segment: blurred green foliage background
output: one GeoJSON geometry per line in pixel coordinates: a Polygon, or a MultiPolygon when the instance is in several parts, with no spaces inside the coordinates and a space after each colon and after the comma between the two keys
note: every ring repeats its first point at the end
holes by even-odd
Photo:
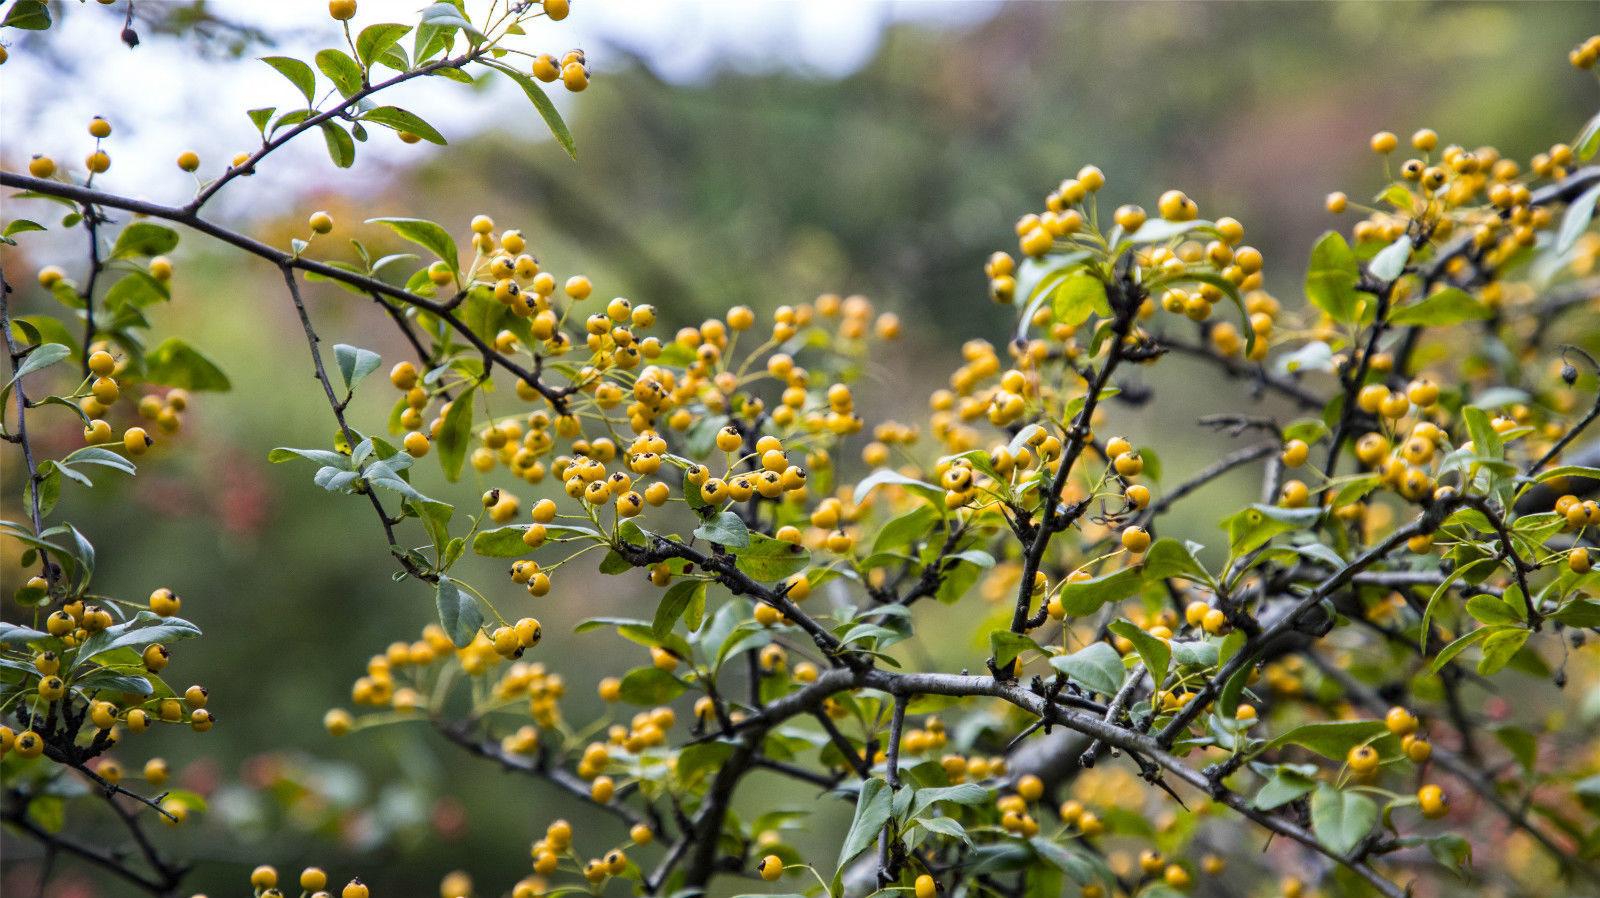
{"type": "MultiPolygon", "coordinates": [[[[1002,339],[1012,315],[988,303],[981,260],[995,248],[1014,249],[1011,223],[1086,161],[1107,171],[1105,202],[1153,203],[1170,186],[1188,191],[1206,216],[1235,215],[1267,258],[1268,289],[1296,307],[1309,244],[1331,221],[1320,199],[1334,189],[1362,198],[1382,186],[1381,165],[1365,146],[1373,130],[1435,127],[1444,140],[1525,157],[1572,136],[1595,106],[1592,79],[1566,65],[1566,50],[1600,27],[1600,5],[1564,3],[1068,4],[1008,3],[980,25],[954,30],[895,24],[865,68],[834,79],[714,68],[692,84],[665,83],[615,45],[586,48],[603,72],[569,108],[581,157],[573,164],[552,145],[483,132],[398,172],[377,195],[307,195],[285,219],[243,225],[283,245],[313,208],[324,208],[378,251],[403,249],[359,220],[380,215],[422,215],[463,230],[473,213],[522,230],[549,269],[590,274],[599,292],[657,304],[664,334],[742,302],[762,312],[827,291],[864,293],[907,320],[907,337],[873,367],[861,404],[870,414],[914,421],[964,338],[1002,339]]],[[[200,398],[177,445],[146,458],[138,478],[87,495],[68,487],[103,560],[101,587],[135,597],[169,585],[207,635],[177,652],[172,682],[205,682],[221,724],[204,736],[179,733],[132,741],[124,757],[168,756],[187,786],[213,787],[213,815],[244,825],[242,839],[203,823],[194,891],[241,895],[248,866],[319,862],[339,880],[359,872],[379,895],[423,895],[446,869],[471,869],[485,895],[501,894],[528,869],[528,842],[553,815],[587,819],[548,790],[453,749],[418,723],[331,740],[320,727],[324,710],[344,703],[366,657],[433,619],[428,589],[392,581],[381,535],[363,504],[322,493],[303,464],[268,465],[268,448],[326,444],[333,431],[281,284],[269,268],[235,260],[196,234],[184,235],[172,305],[155,327],[186,331],[230,373],[234,391],[200,398]],[[273,801],[228,784],[242,780],[277,796],[273,801]]],[[[542,618],[547,638],[536,654],[570,682],[567,716],[581,724],[601,712],[594,681],[639,663],[643,650],[601,632],[570,636],[573,621],[603,612],[641,615],[642,583],[587,574],[563,576],[551,597],[532,601],[481,558],[467,579],[496,587],[504,606],[542,618]]],[[[1194,426],[1197,415],[1239,405],[1244,388],[1172,359],[1148,377],[1157,399],[1140,409],[1113,408],[1114,430],[1189,452],[1163,458],[1169,478],[1203,466],[1228,439],[1194,426]]],[[[407,354],[373,305],[321,285],[311,292],[324,339],[377,348],[391,364],[407,354]]],[[[981,657],[947,608],[950,626],[926,629],[928,649],[952,670],[981,657]]],[[[806,791],[761,773],[738,797],[743,812],[812,800],[806,791]]],[[[356,426],[381,430],[392,396],[375,378],[354,407],[356,426]]],[[[62,261],[10,248],[0,259],[11,274],[62,261]]],[[[32,868],[9,850],[2,889],[23,888],[32,868]]],[[[797,843],[827,853],[829,827],[819,818],[797,843]]],[[[18,472],[5,471],[6,515],[18,513],[18,472]]],[[[1213,529],[1202,506],[1169,526],[1213,529]]],[[[6,135],[8,167],[25,157],[24,135],[6,135]]],[[[23,289],[22,312],[45,308],[43,291],[23,289]]],[[[54,443],[69,445],[77,432],[63,414],[54,443]]]]}

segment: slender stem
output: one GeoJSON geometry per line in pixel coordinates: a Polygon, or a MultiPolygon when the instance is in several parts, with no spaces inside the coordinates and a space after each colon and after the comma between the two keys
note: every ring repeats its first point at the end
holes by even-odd
{"type": "MultiPolygon", "coordinates": [[[[321,385],[347,445],[353,450],[359,441],[347,422],[345,415],[345,401],[339,399],[323,365],[319,350],[320,338],[315,331],[299,289],[293,268],[283,264],[280,268],[306,337],[313,363],[315,376],[321,385]]],[[[399,547],[391,520],[369,483],[364,489],[384,531],[390,551],[408,574],[426,582],[438,582],[438,576],[421,568],[399,547]]]]}
{"type": "MultiPolygon", "coordinates": [[[[39,490],[41,481],[27,429],[27,410],[29,406],[23,383],[19,378],[13,386],[17,411],[16,441],[22,448],[29,487],[29,513],[35,536],[44,531],[39,490]]],[[[13,377],[18,374],[23,360],[34,348],[20,349],[13,335],[9,306],[11,288],[5,277],[3,267],[0,267],[0,330],[3,334],[13,377]]],[[[38,551],[42,574],[53,588],[57,578],[56,566],[50,561],[48,552],[41,547],[38,551]]]]}
{"type": "Polygon", "coordinates": [[[532,385],[559,415],[567,411],[567,400],[577,389],[576,385],[556,389],[543,382],[536,370],[529,370],[496,350],[451,313],[451,304],[432,301],[372,277],[285,252],[248,236],[221,226],[184,208],[166,206],[52,180],[40,179],[7,171],[0,171],[0,186],[12,187],[133,212],[186,226],[268,261],[280,268],[293,268],[356,287],[364,292],[380,294],[434,314],[469,342],[491,364],[497,364],[508,372],[532,385]]]}

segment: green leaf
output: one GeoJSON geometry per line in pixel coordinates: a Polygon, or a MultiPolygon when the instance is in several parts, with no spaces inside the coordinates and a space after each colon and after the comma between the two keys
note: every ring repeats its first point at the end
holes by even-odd
{"type": "Polygon", "coordinates": [[[1159,688],[1164,680],[1171,660],[1172,650],[1168,644],[1129,621],[1124,619],[1113,622],[1107,627],[1111,632],[1129,639],[1144,662],[1155,686],[1159,688]]]}
{"type": "Polygon", "coordinates": [[[1500,598],[1485,594],[1479,594],[1468,599],[1465,606],[1468,614],[1485,625],[1515,625],[1524,621],[1524,615],[1500,598]]]}
{"type": "Polygon", "coordinates": [[[367,220],[367,223],[379,223],[387,225],[401,237],[424,247],[444,261],[453,272],[458,271],[458,253],[454,240],[444,228],[434,222],[421,219],[403,218],[375,218],[367,220]]]}
{"type": "MultiPolygon", "coordinates": [[[[1035,836],[1029,839],[1029,843],[1041,858],[1063,872],[1080,885],[1086,886],[1092,883],[1110,881],[1110,873],[1099,860],[1081,848],[1061,844],[1042,836],[1035,836]]],[[[1153,892],[1146,890],[1139,893],[1144,898],[1151,898],[1153,892]]],[[[1053,889],[1047,894],[1054,895],[1063,893],[1058,889],[1053,889]]]]}
{"type": "Polygon", "coordinates": [[[1573,150],[1580,161],[1589,161],[1600,147],[1600,113],[1596,113],[1586,124],[1572,144],[1573,150]]]}
{"type": "Polygon", "coordinates": [[[1098,314],[1102,317],[1109,317],[1111,313],[1104,282],[1094,276],[1084,272],[1080,272],[1063,279],[1055,289],[1051,300],[1053,313],[1056,320],[1074,328],[1085,322],[1093,314],[1098,314]]]}
{"type": "Polygon", "coordinates": [[[354,385],[377,369],[382,364],[381,356],[372,351],[346,344],[340,343],[334,346],[336,360],[347,390],[353,389],[354,385]]]}
{"type": "MultiPolygon", "coordinates": [[[[0,27],[14,27],[19,29],[39,31],[46,30],[51,26],[52,22],[47,6],[40,0],[17,0],[7,14],[6,18],[0,22],[0,27]]],[[[58,825],[52,831],[60,830],[58,825]]]]}
{"type": "Polygon", "coordinates": [[[1156,218],[1146,220],[1136,231],[1126,235],[1125,239],[1134,243],[1164,242],[1199,228],[1214,228],[1213,222],[1207,220],[1197,219],[1186,221],[1172,221],[1156,218]]]}
{"type": "Polygon", "coordinates": [[[1588,227],[1596,210],[1597,202],[1600,202],[1600,183],[1586,191],[1568,206],[1563,216],[1552,251],[1558,255],[1566,253],[1576,242],[1578,238],[1588,227]]]}
{"type": "Polygon", "coordinates": [[[178,387],[194,391],[229,391],[232,385],[225,373],[213,362],[180,338],[171,337],[147,353],[145,359],[145,379],[151,383],[178,387]]]}
{"type": "Polygon", "coordinates": [[[1483,647],[1483,657],[1476,668],[1480,675],[1490,675],[1504,668],[1524,645],[1531,634],[1529,630],[1519,627],[1498,629],[1485,639],[1483,647]]]}
{"type": "Polygon", "coordinates": [[[886,552],[906,546],[929,534],[938,515],[937,511],[929,505],[920,504],[909,512],[892,519],[880,529],[873,542],[870,554],[886,552]]]}
{"type": "Polygon", "coordinates": [[[149,611],[140,611],[130,620],[105,629],[87,639],[78,650],[77,661],[91,660],[123,647],[143,646],[151,643],[171,641],[195,637],[201,635],[200,629],[189,621],[179,618],[162,618],[149,611]]]}
{"type": "Polygon", "coordinates": [[[1494,728],[1496,737],[1516,759],[1527,774],[1532,775],[1536,766],[1538,747],[1537,739],[1525,729],[1512,725],[1505,725],[1494,728]]]}
{"type": "Polygon", "coordinates": [[[857,484],[852,497],[852,502],[858,505],[863,502],[873,489],[885,484],[898,484],[932,501],[942,501],[944,492],[942,488],[905,475],[892,469],[880,468],[862,479],[857,484]]]}
{"type": "Polygon", "coordinates": [[[1312,251],[1305,287],[1307,299],[1337,323],[1352,323],[1360,300],[1354,288],[1359,278],[1359,272],[1354,255],[1342,235],[1331,230],[1318,240],[1312,251]]]}
{"type": "Polygon", "coordinates": [[[482,59],[484,64],[501,71],[520,86],[533,104],[558,142],[572,159],[576,159],[575,143],[570,131],[540,85],[528,76],[507,65],[494,60],[482,59]]]}
{"type": "Polygon", "coordinates": [[[666,671],[652,666],[640,668],[631,671],[622,678],[620,696],[623,701],[639,705],[659,705],[670,701],[685,691],[687,687],[682,681],[666,671]]]}
{"type": "Polygon", "coordinates": [[[1023,634],[1014,633],[1008,630],[995,630],[990,633],[991,651],[997,667],[1004,671],[1009,669],[1010,664],[1023,653],[1030,650],[1043,651],[1033,639],[1023,634]]]}
{"type": "Polygon", "coordinates": [[[1472,846],[1468,840],[1456,833],[1445,833],[1428,838],[1426,843],[1430,853],[1438,863],[1459,873],[1463,879],[1467,879],[1472,863],[1472,846]]]}
{"type": "Polygon", "coordinates": [[[1289,768],[1278,767],[1272,777],[1257,793],[1252,802],[1253,806],[1259,810],[1270,810],[1288,803],[1312,791],[1318,785],[1318,781],[1289,768]]]}
{"type": "Polygon", "coordinates": [[[49,638],[48,633],[6,622],[0,622],[0,646],[9,645],[24,645],[35,640],[49,638]]]}
{"type": "Polygon", "coordinates": [[[68,347],[58,343],[45,343],[30,351],[22,361],[15,374],[8,383],[8,387],[24,376],[31,373],[57,363],[70,356],[73,351],[68,347]]]}
{"type": "Polygon", "coordinates": [[[347,99],[362,89],[362,72],[360,66],[344,52],[337,49],[328,48],[320,51],[314,56],[317,66],[333,83],[343,96],[347,99]]]}
{"type": "Polygon", "coordinates": [[[350,470],[350,461],[348,457],[342,454],[331,450],[311,449],[302,449],[287,447],[276,447],[269,452],[268,461],[274,463],[279,463],[297,458],[303,458],[314,462],[320,465],[337,467],[346,470],[350,470]]]}
{"type": "Polygon", "coordinates": [[[523,535],[528,531],[528,525],[510,525],[490,530],[480,531],[473,536],[472,548],[475,553],[481,556],[503,558],[515,558],[534,551],[523,541],[523,535]]]}
{"type": "Polygon", "coordinates": [[[45,226],[31,220],[18,218],[8,223],[1,234],[5,237],[10,237],[16,234],[34,231],[43,231],[48,230],[45,226]]]}
{"type": "Polygon", "coordinates": [[[751,532],[738,515],[730,511],[723,511],[713,518],[704,522],[692,532],[696,537],[731,548],[748,548],[751,544],[751,532]]]}
{"type": "Polygon", "coordinates": [[[112,251],[112,258],[122,258],[130,256],[152,256],[164,254],[173,250],[179,242],[178,234],[172,229],[147,221],[136,221],[125,227],[119,234],[112,251]]]}
{"type": "Polygon", "coordinates": [[[1223,525],[1228,531],[1230,539],[1230,554],[1235,557],[1247,554],[1264,545],[1274,537],[1287,532],[1309,526],[1319,518],[1322,512],[1319,508],[1290,509],[1257,504],[1237,513],[1224,520],[1223,525]]]}
{"type": "Polygon", "coordinates": [[[750,536],[750,546],[734,551],[737,567],[755,580],[767,583],[775,582],[806,569],[811,563],[810,553],[800,546],[752,532],[750,536]]]}
{"type": "Polygon", "coordinates": [[[332,121],[324,121],[318,124],[324,135],[329,155],[336,166],[340,168],[348,168],[352,166],[355,158],[355,149],[353,140],[348,132],[340,125],[332,121]]]}
{"type": "Polygon", "coordinates": [[[734,746],[726,742],[710,741],[692,744],[686,747],[679,753],[676,765],[673,769],[679,781],[690,782],[701,772],[717,769],[731,756],[734,746]]]}
{"type": "Polygon", "coordinates": [[[87,446],[76,450],[61,460],[62,465],[91,464],[104,465],[131,474],[136,473],[136,467],[123,456],[102,447],[87,446]]]}
{"type": "MultiPolygon", "coordinates": [[[[59,498],[62,478],[62,469],[52,460],[43,460],[37,467],[37,474],[41,479],[38,492],[40,515],[49,515],[59,498]]],[[[34,485],[31,479],[24,484],[24,501],[31,505],[34,498],[34,485]]]]}
{"type": "Polygon", "coordinates": [[[247,114],[252,122],[264,136],[266,127],[277,107],[263,107],[249,110],[247,114]]]}
{"type": "Polygon", "coordinates": [[[67,346],[76,353],[77,342],[61,321],[53,317],[41,315],[15,316],[11,323],[14,336],[28,344],[41,345],[47,343],[56,343],[67,346]]]}
{"type": "Polygon", "coordinates": [[[397,41],[411,31],[411,26],[392,23],[381,23],[365,27],[356,38],[356,50],[361,63],[370,68],[388,50],[395,45],[397,41]]]}
{"type": "Polygon", "coordinates": [[[1087,580],[1066,582],[1061,584],[1056,594],[1068,617],[1081,617],[1094,613],[1106,604],[1123,600],[1139,592],[1144,583],[1144,578],[1139,569],[1134,567],[1087,580]]]}
{"type": "Polygon", "coordinates": [[[362,116],[362,120],[374,122],[388,126],[398,131],[404,131],[438,145],[444,145],[448,142],[435,128],[413,113],[395,106],[382,106],[374,109],[362,116]]]}
{"type": "Polygon", "coordinates": [[[466,387],[454,399],[441,424],[436,440],[442,470],[449,481],[454,482],[459,478],[472,437],[472,412],[475,385],[466,387]]]}
{"type": "Polygon", "coordinates": [[[660,637],[672,631],[676,624],[693,608],[698,607],[698,611],[690,615],[689,626],[691,631],[697,629],[704,612],[706,582],[702,580],[680,580],[670,587],[659,603],[652,625],[652,630],[660,637]]]}
{"type": "Polygon", "coordinates": [[[1428,667],[1428,674],[1434,674],[1440,670],[1462,651],[1471,645],[1497,632],[1496,628],[1488,627],[1481,627],[1457,638],[1443,649],[1433,658],[1428,667]]]}
{"type": "Polygon", "coordinates": [[[836,869],[841,871],[847,863],[873,843],[891,815],[893,794],[884,780],[873,777],[862,784],[853,818],[842,845],[836,869]]]}
{"type": "Polygon", "coordinates": [[[1155,541],[1146,554],[1141,569],[1144,579],[1148,582],[1174,577],[1182,577],[1198,583],[1211,583],[1211,578],[1190,547],[1171,538],[1163,538],[1155,541]]]}
{"type": "Polygon", "coordinates": [[[919,825],[931,833],[955,839],[959,839],[969,847],[973,845],[971,838],[964,827],[956,821],[947,817],[930,817],[914,820],[915,825],[919,825]]]}
{"type": "Polygon", "coordinates": [[[1483,409],[1474,405],[1470,405],[1462,407],[1462,415],[1466,423],[1473,445],[1474,452],[1479,456],[1497,458],[1502,456],[1502,443],[1498,433],[1493,429],[1487,414],[1483,409]]]}
{"type": "Polygon", "coordinates": [[[1394,281],[1402,274],[1412,252],[1412,241],[1409,234],[1403,234],[1375,255],[1368,264],[1368,272],[1373,277],[1385,282],[1394,281]]]}
{"type": "Polygon", "coordinates": [[[265,57],[261,60],[274,68],[300,90],[308,104],[312,103],[315,90],[315,75],[310,66],[301,60],[289,57],[274,56],[265,57]]]}
{"type": "Polygon", "coordinates": [[[1361,720],[1357,721],[1317,722],[1303,724],[1282,733],[1265,744],[1261,749],[1266,750],[1292,744],[1301,746],[1331,759],[1342,761],[1351,748],[1370,741],[1388,731],[1383,720],[1361,720]]]}
{"type": "Polygon", "coordinates": [[[482,627],[483,618],[475,597],[458,587],[454,581],[447,577],[440,577],[436,591],[436,603],[441,625],[456,647],[461,648],[470,644],[482,627]]]}
{"type": "Polygon", "coordinates": [[[1392,325],[1409,325],[1446,326],[1468,320],[1484,320],[1493,316],[1492,310],[1459,288],[1449,287],[1432,294],[1418,302],[1393,311],[1388,319],[1392,325]]]}
{"type": "Polygon", "coordinates": [[[973,783],[966,783],[953,786],[917,789],[910,808],[910,817],[922,817],[924,812],[938,802],[949,802],[960,805],[980,805],[988,801],[992,791],[973,783]]]}
{"type": "Polygon", "coordinates": [[[130,272],[115,283],[106,294],[105,305],[107,309],[114,309],[126,304],[139,309],[161,302],[170,300],[170,290],[166,284],[153,277],[145,271],[136,269],[130,272]]]}
{"type": "Polygon", "coordinates": [[[481,41],[486,37],[468,21],[456,5],[446,2],[436,2],[424,10],[421,19],[422,24],[436,27],[459,28],[481,41]]]}
{"type": "Polygon", "coordinates": [[[1319,839],[1337,855],[1347,855],[1370,832],[1378,819],[1378,809],[1374,801],[1359,793],[1341,791],[1320,782],[1311,799],[1311,816],[1313,829],[1319,839]]]}
{"type": "Polygon", "coordinates": [[[1121,688],[1126,672],[1120,655],[1107,643],[1095,642],[1072,654],[1056,656],[1050,659],[1051,666],[1093,691],[1106,695],[1114,695],[1121,688]]]}
{"type": "Polygon", "coordinates": [[[1600,601],[1578,597],[1570,601],[1548,616],[1569,627],[1586,629],[1600,626],[1600,601]]]}

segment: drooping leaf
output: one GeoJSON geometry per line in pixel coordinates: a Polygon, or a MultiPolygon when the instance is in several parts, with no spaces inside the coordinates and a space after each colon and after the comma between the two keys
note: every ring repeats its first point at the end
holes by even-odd
{"type": "Polygon", "coordinates": [[[504,73],[522,88],[545,122],[558,142],[572,159],[576,159],[575,143],[569,129],[541,86],[530,77],[509,66],[495,60],[483,59],[483,63],[504,73]]]}
{"type": "Polygon", "coordinates": [[[438,145],[444,145],[448,142],[435,128],[413,113],[395,106],[382,106],[374,109],[363,115],[362,119],[391,127],[398,131],[406,132],[438,145]]]}
{"type": "Polygon", "coordinates": [[[313,102],[315,90],[315,74],[309,65],[302,61],[291,57],[274,56],[261,58],[261,60],[274,68],[300,90],[308,105],[313,102]]]}
{"type": "Polygon", "coordinates": [[[355,157],[355,149],[353,140],[350,134],[344,127],[333,121],[322,121],[319,126],[323,133],[330,158],[338,168],[348,168],[353,165],[355,157]]]}
{"type": "Polygon", "coordinates": [[[459,478],[472,437],[472,411],[475,385],[466,387],[454,399],[441,424],[436,440],[442,469],[447,479],[453,482],[459,478]]]}
{"type": "Polygon", "coordinates": [[[170,252],[178,245],[179,238],[177,232],[162,225],[146,221],[135,221],[126,226],[119,234],[112,251],[112,258],[125,258],[131,256],[154,256],[170,252]]]}
{"type": "Polygon", "coordinates": [[[229,391],[232,385],[225,373],[212,361],[180,338],[171,337],[145,354],[145,377],[151,383],[178,387],[195,391],[229,391]]]}
{"type": "Polygon", "coordinates": [[[375,218],[367,220],[367,223],[380,223],[386,225],[402,238],[423,246],[447,264],[453,272],[458,270],[458,253],[454,240],[444,228],[434,222],[421,219],[403,218],[375,218]]]}
{"type": "Polygon", "coordinates": [[[1111,632],[1129,639],[1145,664],[1147,672],[1151,675],[1153,683],[1158,687],[1162,684],[1172,657],[1172,650],[1167,643],[1129,621],[1124,619],[1113,622],[1107,627],[1111,632]]]}
{"type": "Polygon", "coordinates": [[[470,644],[482,627],[483,618],[476,599],[448,577],[440,577],[436,590],[436,604],[441,625],[456,647],[461,648],[470,644]]]}
{"type": "Polygon", "coordinates": [[[876,839],[892,812],[892,791],[883,779],[873,778],[865,781],[862,785],[853,819],[842,844],[836,868],[842,870],[845,865],[876,839]]]}
{"type": "Polygon", "coordinates": [[[652,630],[658,635],[664,636],[672,630],[680,619],[688,618],[687,622],[691,631],[697,629],[704,612],[706,585],[704,580],[680,580],[670,587],[660,601],[652,625],[652,630]],[[698,605],[698,612],[690,611],[698,605]]]}

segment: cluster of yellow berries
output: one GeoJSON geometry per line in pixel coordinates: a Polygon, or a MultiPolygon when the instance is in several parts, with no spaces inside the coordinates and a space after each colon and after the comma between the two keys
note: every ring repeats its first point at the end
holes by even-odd
{"type": "MultiPolygon", "coordinates": [[[[1401,740],[1401,753],[1414,764],[1422,765],[1432,757],[1432,746],[1425,736],[1419,734],[1419,721],[1408,709],[1397,706],[1390,709],[1385,716],[1385,725],[1388,732],[1401,740]]],[[[1377,772],[1382,762],[1380,752],[1371,744],[1363,744],[1351,747],[1346,758],[1346,765],[1353,775],[1364,778],[1370,777],[1377,772]]],[[[1448,811],[1448,799],[1442,788],[1435,784],[1425,784],[1417,790],[1416,796],[1419,809],[1425,818],[1434,819],[1444,816],[1448,811]]]]}
{"type": "MultiPolygon", "coordinates": [[[[561,868],[561,862],[566,859],[590,884],[599,884],[627,871],[631,862],[622,847],[613,848],[599,857],[581,860],[573,847],[574,830],[569,821],[558,819],[547,826],[546,835],[532,844],[530,851],[534,872],[540,876],[548,876],[561,868]]],[[[631,828],[629,838],[632,845],[645,846],[654,841],[654,833],[648,825],[638,824],[631,828]]]]}
{"type": "Polygon", "coordinates": [[[550,54],[541,54],[535,57],[531,65],[531,74],[540,81],[553,82],[559,79],[569,91],[580,92],[586,89],[589,83],[590,73],[583,51],[579,48],[568,51],[558,59],[550,54]]]}
{"type": "MultiPolygon", "coordinates": [[[[126,428],[119,438],[105,417],[125,394],[116,377],[126,363],[112,355],[108,344],[98,343],[91,347],[88,364],[92,377],[87,394],[78,400],[79,407],[91,420],[82,431],[86,445],[101,445],[119,442],[127,454],[134,456],[143,455],[155,442],[146,426],[136,425],[126,428]]],[[[137,415],[165,433],[175,433],[182,425],[182,414],[189,406],[190,394],[182,388],[172,388],[163,395],[147,394],[136,402],[137,415]]],[[[163,270],[170,277],[170,263],[160,256],[152,261],[152,271],[163,270]]]]}
{"type": "MultiPolygon", "coordinates": [[[[280,883],[279,873],[274,866],[262,865],[252,870],[249,880],[257,898],[282,898],[287,887],[280,883]]],[[[319,867],[305,867],[295,882],[301,894],[314,898],[334,898],[334,893],[328,889],[329,880],[326,872],[319,867]]],[[[338,893],[338,898],[370,898],[370,889],[358,878],[352,878],[338,893]]],[[[347,0],[353,8],[355,0],[347,0]]]]}
{"type": "MultiPolygon", "coordinates": [[[[60,708],[61,727],[40,732],[31,728],[19,732],[0,725],[0,756],[12,752],[24,759],[38,758],[57,738],[65,744],[76,743],[80,726],[104,749],[109,749],[127,733],[142,734],[154,723],[186,724],[198,733],[210,730],[217,718],[207,707],[210,692],[202,685],[190,685],[179,696],[168,691],[165,696],[97,690],[90,693],[76,685],[73,671],[62,670],[62,652],[82,645],[114,624],[112,614],[103,607],[75,599],[45,617],[44,630],[61,648],[36,650],[30,662],[34,672],[24,679],[37,678],[31,691],[20,695],[37,702],[38,712],[26,718],[35,725],[44,720],[53,728],[60,708]]],[[[172,652],[165,644],[151,643],[140,652],[140,661],[147,674],[159,674],[170,663],[172,652]]],[[[162,617],[174,617],[182,603],[171,590],[163,588],[152,592],[149,608],[162,617]]],[[[114,784],[122,775],[120,765],[108,758],[100,758],[101,777],[114,784]]],[[[146,778],[158,785],[157,778],[164,781],[165,763],[158,760],[146,766],[146,778]]],[[[47,584],[36,576],[27,586],[43,589],[47,584]]]]}
{"type": "MultiPolygon", "coordinates": [[[[85,166],[92,175],[103,173],[109,169],[111,161],[110,156],[101,146],[101,141],[111,135],[112,127],[109,121],[100,116],[93,116],[87,130],[95,140],[95,148],[85,160],[85,166]]],[[[55,161],[47,156],[36,154],[31,157],[28,168],[33,177],[44,179],[53,177],[57,170],[55,161]]]]}
{"type": "MultiPolygon", "coordinates": [[[[439,680],[430,674],[433,665],[453,661],[470,677],[484,676],[498,662],[519,658],[525,650],[539,644],[543,629],[534,618],[524,618],[514,623],[503,625],[488,633],[480,630],[467,645],[458,649],[440,625],[432,622],[423,628],[420,640],[412,642],[397,641],[367,661],[366,672],[352,684],[351,702],[368,707],[389,707],[401,713],[418,713],[429,707],[429,691],[439,680]]],[[[540,726],[553,727],[561,720],[557,700],[565,694],[564,678],[547,671],[544,665],[519,662],[510,665],[494,684],[491,691],[496,701],[503,702],[524,696],[529,698],[529,713],[540,726]]],[[[339,736],[350,732],[355,720],[345,709],[332,709],[325,716],[324,725],[332,735],[339,736]]],[[[517,753],[531,753],[537,746],[537,730],[519,730],[508,744],[517,753]]]]}
{"type": "MultiPolygon", "coordinates": [[[[1475,248],[1485,251],[1480,265],[1495,268],[1515,251],[1535,245],[1538,232],[1554,226],[1551,210],[1530,204],[1532,192],[1524,181],[1524,169],[1514,160],[1505,158],[1491,145],[1470,150],[1454,144],[1439,149],[1440,137],[1434,130],[1423,128],[1411,135],[1410,144],[1420,155],[1405,159],[1399,166],[1400,182],[1379,197],[1394,208],[1393,214],[1375,210],[1351,229],[1357,242],[1395,242],[1418,222],[1432,239],[1445,240],[1463,226],[1471,234],[1475,248]]],[[[1529,159],[1528,173],[1538,178],[1564,178],[1576,160],[1572,148],[1565,144],[1556,144],[1529,159]]],[[[1400,147],[1400,140],[1393,132],[1383,131],[1373,135],[1370,142],[1372,150],[1386,157],[1400,147]]],[[[1329,194],[1325,208],[1337,215],[1351,206],[1345,193],[1329,194]]],[[[1482,291],[1484,301],[1492,304],[1501,300],[1504,288],[1493,282],[1482,291]]],[[[1452,259],[1446,272],[1454,275],[1464,270],[1465,259],[1452,259]]]]}

